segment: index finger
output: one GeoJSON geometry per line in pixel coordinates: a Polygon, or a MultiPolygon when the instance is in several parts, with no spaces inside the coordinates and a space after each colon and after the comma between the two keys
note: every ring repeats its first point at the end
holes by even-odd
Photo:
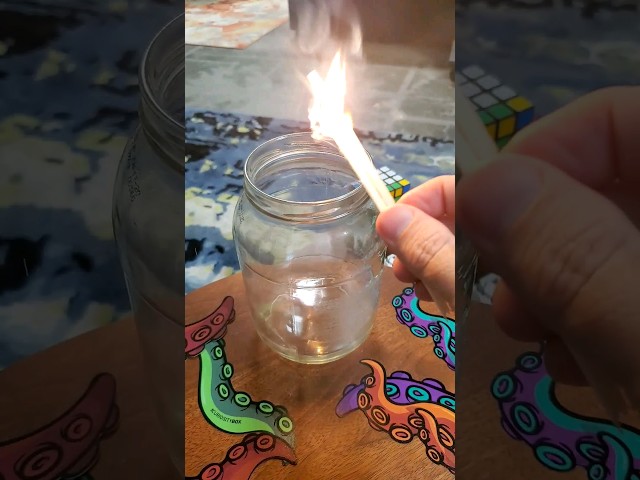
{"type": "Polygon", "coordinates": [[[640,179],[640,163],[636,159],[640,149],[640,137],[637,126],[640,121],[640,87],[612,87],[599,90],[584,96],[565,107],[533,123],[516,135],[502,151],[512,154],[520,154],[538,158],[555,166],[578,181],[594,189],[602,189],[617,180],[631,181],[640,179]]]}

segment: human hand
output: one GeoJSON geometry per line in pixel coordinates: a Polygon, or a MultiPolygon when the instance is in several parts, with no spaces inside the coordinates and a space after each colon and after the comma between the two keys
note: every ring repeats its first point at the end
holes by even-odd
{"type": "Polygon", "coordinates": [[[393,265],[393,271],[400,282],[415,283],[415,294],[422,300],[440,299],[450,306],[455,305],[455,238],[454,234],[455,216],[455,176],[449,175],[434,178],[411,190],[400,199],[395,206],[379,215],[376,226],[378,233],[397,258],[393,265]]]}
{"type": "Polygon", "coordinates": [[[550,373],[558,381],[574,384],[585,384],[585,375],[572,353],[590,361],[589,374],[603,375],[622,387],[631,399],[640,399],[640,311],[638,279],[640,270],[640,156],[640,134],[640,87],[621,87],[598,91],[533,124],[512,140],[495,161],[457,184],[458,222],[488,267],[502,277],[492,301],[495,317],[502,329],[515,339],[525,341],[547,341],[545,362],[550,373]]]}

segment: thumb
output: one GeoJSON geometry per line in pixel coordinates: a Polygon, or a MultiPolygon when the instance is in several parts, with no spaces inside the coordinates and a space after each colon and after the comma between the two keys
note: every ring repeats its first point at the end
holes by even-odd
{"type": "Polygon", "coordinates": [[[390,209],[380,214],[377,221],[377,229],[380,236],[396,255],[406,269],[424,285],[434,299],[448,306],[448,310],[452,311],[455,297],[455,238],[452,232],[440,221],[409,205],[397,204],[390,209]]]}
{"type": "Polygon", "coordinates": [[[465,233],[527,309],[545,329],[559,336],[579,361],[589,362],[589,366],[581,365],[587,378],[596,374],[611,378],[635,398],[640,394],[640,351],[637,347],[640,336],[640,304],[637,300],[640,265],[640,234],[625,214],[606,198],[579,183],[547,163],[528,157],[504,156],[485,169],[460,182],[457,188],[458,220],[465,233]]]}

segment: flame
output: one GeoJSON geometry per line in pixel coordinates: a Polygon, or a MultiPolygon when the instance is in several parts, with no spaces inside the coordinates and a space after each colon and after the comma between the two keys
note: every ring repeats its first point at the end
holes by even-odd
{"type": "Polygon", "coordinates": [[[342,58],[340,50],[338,50],[331,63],[324,80],[316,70],[310,72],[307,77],[312,95],[312,99],[309,109],[309,117],[313,137],[318,140],[328,137],[333,140],[352,168],[354,172],[380,212],[391,208],[394,204],[394,200],[378,175],[371,160],[354,131],[352,119],[349,113],[345,110],[346,88],[346,65],[342,58]]]}
{"type": "Polygon", "coordinates": [[[335,54],[324,80],[316,70],[311,71],[307,76],[312,95],[312,99],[309,109],[309,119],[314,138],[319,139],[326,137],[334,138],[341,130],[353,128],[351,116],[345,109],[346,89],[346,64],[341,55],[340,50],[335,54]]]}

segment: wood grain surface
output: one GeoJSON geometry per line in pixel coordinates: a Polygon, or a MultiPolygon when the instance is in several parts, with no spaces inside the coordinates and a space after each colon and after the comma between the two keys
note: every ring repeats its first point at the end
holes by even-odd
{"type": "MultiPolygon", "coordinates": [[[[295,423],[297,466],[285,465],[276,460],[263,463],[254,473],[252,480],[291,480],[358,479],[400,480],[423,479],[450,480],[454,476],[427,460],[424,447],[416,438],[409,444],[396,444],[386,433],[373,430],[360,410],[339,419],[334,411],[346,385],[359,382],[369,371],[359,360],[369,358],[380,361],[388,373],[406,369],[415,379],[436,378],[456,394],[456,479],[469,480],[536,480],[587,480],[587,472],[581,466],[560,474],[543,467],[525,442],[511,439],[501,427],[497,401],[490,395],[490,385],[497,373],[511,369],[520,353],[539,350],[537,345],[513,342],[498,330],[487,306],[474,304],[468,320],[457,328],[457,378],[433,353],[432,339],[418,339],[396,320],[391,299],[405,288],[386,271],[373,332],[362,347],[341,360],[322,366],[299,365],[277,356],[256,337],[245,299],[240,275],[210,285],[186,297],[186,323],[201,318],[216,308],[227,294],[235,298],[236,318],[225,337],[227,358],[234,366],[233,387],[249,393],[254,400],[266,400],[286,406],[295,423]]],[[[120,422],[115,435],[100,442],[100,460],[91,472],[93,480],[130,479],[173,480],[174,476],[149,396],[133,320],[127,319],[83,335],[27,359],[0,372],[0,443],[30,433],[58,417],[80,398],[96,374],[109,371],[116,379],[120,422]]],[[[244,435],[226,434],[205,421],[197,402],[199,360],[185,360],[186,476],[195,476],[208,464],[222,461],[231,446],[240,441],[244,435]]],[[[556,386],[557,400],[567,412],[596,420],[607,417],[589,388],[556,386]]],[[[620,419],[628,427],[640,432],[640,419],[630,414],[620,419]]],[[[434,306],[424,303],[421,307],[429,312],[434,306]]]]}
{"type": "Polygon", "coordinates": [[[0,443],[27,434],[44,426],[64,413],[83,395],[92,380],[98,373],[107,372],[112,374],[116,381],[116,402],[120,411],[118,431],[100,443],[99,461],[91,471],[91,477],[95,480],[135,479],[156,480],[176,480],[146,388],[146,379],[143,372],[134,321],[130,318],[85,334],[28,358],[0,372],[0,443]]]}
{"type": "MultiPolygon", "coordinates": [[[[236,317],[224,338],[227,360],[235,367],[232,381],[235,389],[246,392],[256,401],[265,400],[286,407],[295,425],[295,448],[298,464],[284,466],[280,461],[268,461],[258,466],[251,480],[336,480],[340,479],[395,480],[450,480],[454,476],[443,467],[435,465],[426,457],[424,445],[416,438],[409,444],[398,444],[385,433],[372,430],[362,412],[356,410],[343,418],[336,417],[335,409],[347,384],[356,384],[371,370],[358,362],[363,359],[375,359],[384,366],[388,375],[395,370],[408,371],[414,379],[434,378],[439,380],[451,391],[455,391],[454,374],[433,352],[432,338],[420,339],[412,335],[408,328],[397,321],[390,301],[407,286],[395,280],[389,268],[385,270],[375,325],[366,342],[358,349],[340,360],[321,366],[301,365],[282,358],[271,350],[257,337],[244,295],[244,287],[240,273],[189,294],[186,301],[186,323],[193,323],[215,310],[227,295],[235,298],[236,317]]],[[[199,359],[186,359],[185,364],[186,476],[196,476],[208,464],[222,461],[230,447],[241,440],[243,435],[228,434],[208,424],[198,406],[198,387],[199,359]]],[[[425,311],[436,313],[435,306],[427,303],[421,305],[425,311]]]]}
{"type": "MultiPolygon", "coordinates": [[[[473,304],[468,321],[458,325],[457,334],[456,401],[457,467],[456,480],[495,480],[499,479],[520,480],[585,480],[589,478],[585,469],[578,466],[569,472],[556,472],[544,467],[536,460],[532,449],[524,442],[511,439],[501,427],[498,403],[490,394],[490,386],[495,376],[514,367],[516,358],[525,352],[539,352],[539,344],[530,344],[513,341],[500,331],[492,317],[490,306],[473,304]]],[[[595,419],[607,419],[606,415],[590,388],[556,385],[555,393],[560,404],[569,412],[595,419]]],[[[640,420],[636,415],[628,414],[620,418],[621,423],[640,429],[640,420]]],[[[606,479],[632,478],[611,476],[606,479]]],[[[640,436],[635,436],[637,442],[640,436]]]]}

